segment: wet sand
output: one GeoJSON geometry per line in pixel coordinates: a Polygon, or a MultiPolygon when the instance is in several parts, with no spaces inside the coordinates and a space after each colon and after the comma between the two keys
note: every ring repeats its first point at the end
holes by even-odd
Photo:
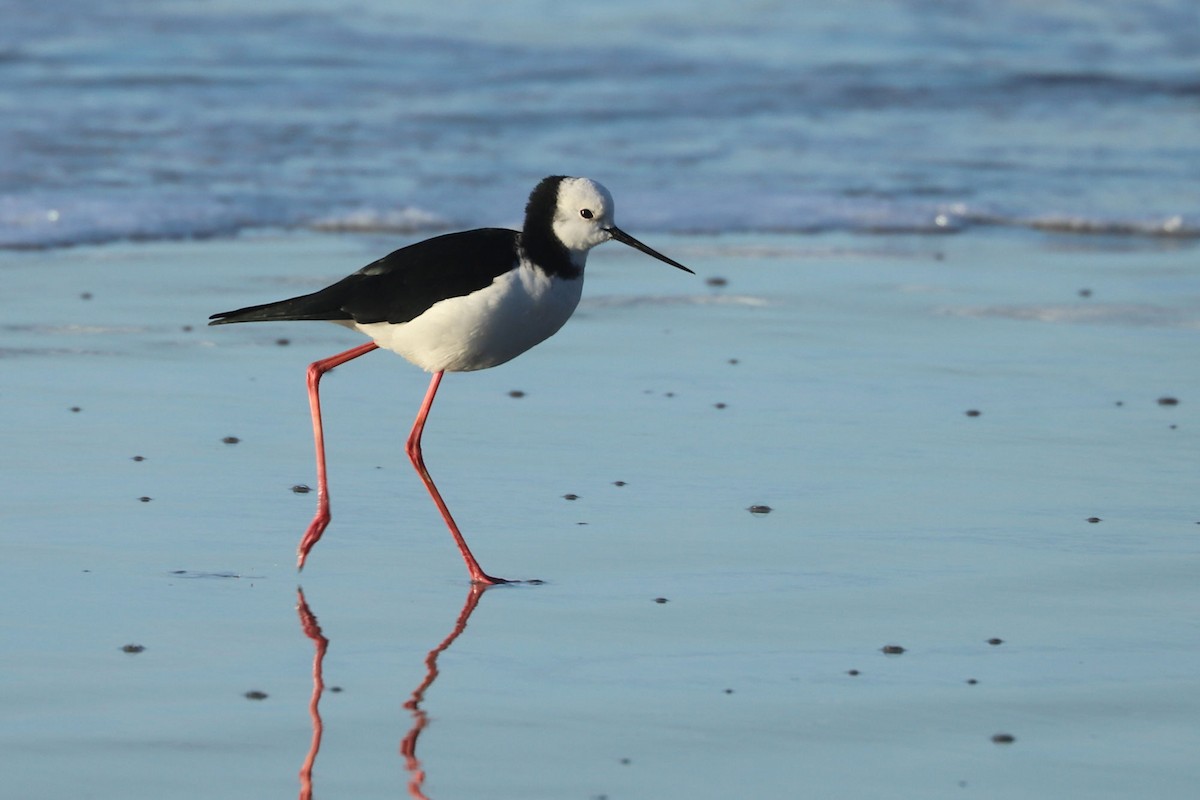
{"type": "Polygon", "coordinates": [[[285,233],[221,240],[3,253],[4,555],[4,697],[0,757],[13,796],[266,796],[631,798],[756,796],[1071,797],[1185,796],[1198,779],[1200,507],[1197,503],[1200,295],[1194,248],[1169,241],[1040,236],[998,230],[948,237],[650,237],[647,241],[698,270],[696,279],[610,247],[592,254],[583,306],[558,336],[507,366],[446,379],[424,437],[427,465],[485,569],[545,583],[470,593],[459,556],[402,450],[427,379],[394,355],[378,352],[335,371],[323,382],[334,520],[298,577],[293,552],[315,504],[312,454],[303,368],[361,339],[328,324],[204,327],[208,314],[319,288],[402,242],[382,237],[285,233]],[[314,655],[325,690],[312,708],[314,655]]]}

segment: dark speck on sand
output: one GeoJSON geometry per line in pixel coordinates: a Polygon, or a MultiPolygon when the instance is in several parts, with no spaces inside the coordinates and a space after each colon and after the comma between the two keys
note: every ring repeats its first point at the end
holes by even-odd
{"type": "Polygon", "coordinates": [[[267,693],[259,690],[251,690],[244,693],[244,695],[247,699],[254,700],[263,700],[268,697],[267,693]]]}
{"type": "Polygon", "coordinates": [[[898,655],[905,652],[905,648],[899,645],[889,644],[881,648],[881,650],[884,654],[891,655],[898,655]]]}
{"type": "Polygon", "coordinates": [[[239,438],[235,436],[227,436],[222,439],[222,441],[227,444],[235,444],[240,442],[239,438]]]}
{"type": "Polygon", "coordinates": [[[752,505],[747,509],[751,514],[758,515],[764,515],[769,514],[772,510],[771,506],[757,504],[756,505],[752,505]]]}
{"type": "Polygon", "coordinates": [[[139,644],[130,643],[122,646],[121,650],[126,653],[133,654],[142,653],[145,649],[145,647],[139,644]]]}
{"type": "Polygon", "coordinates": [[[991,738],[992,742],[998,744],[1010,744],[1016,741],[1013,735],[1005,733],[996,733],[991,738]]]}

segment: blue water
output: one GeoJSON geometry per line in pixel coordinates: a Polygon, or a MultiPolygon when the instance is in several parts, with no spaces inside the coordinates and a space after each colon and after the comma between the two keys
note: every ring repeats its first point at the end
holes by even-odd
{"type": "Polygon", "coordinates": [[[43,248],[116,240],[211,236],[275,226],[412,231],[487,224],[516,225],[528,187],[546,173],[586,174],[609,184],[637,229],[685,232],[956,231],[994,224],[1141,236],[1200,236],[1200,7],[1190,0],[1065,0],[1053,3],[904,1],[835,3],[548,3],[537,0],[465,4],[340,0],[332,2],[89,2],[6,0],[0,32],[0,248],[43,248]]]}
{"type": "Polygon", "coordinates": [[[17,798],[303,797],[698,798],[764,797],[1076,798],[1187,797],[1200,781],[1200,506],[1200,369],[1200,6],[1191,0],[995,0],[988,2],[403,3],[387,0],[0,1],[0,608],[0,787],[17,798]],[[482,564],[497,574],[547,583],[489,590],[473,614],[461,561],[402,448],[428,377],[387,352],[354,361],[322,383],[334,521],[299,577],[293,555],[316,499],[291,487],[315,483],[305,365],[362,341],[332,324],[203,326],[209,313],[314,290],[401,245],[443,228],[517,224],[530,186],[550,172],[592,175],[613,189],[620,225],[698,272],[691,277],[614,244],[596,248],[579,312],[552,340],[498,369],[447,377],[424,438],[429,467],[482,564]],[[299,582],[325,642],[297,612],[299,582]],[[313,693],[318,655],[327,691],[313,693]]]}

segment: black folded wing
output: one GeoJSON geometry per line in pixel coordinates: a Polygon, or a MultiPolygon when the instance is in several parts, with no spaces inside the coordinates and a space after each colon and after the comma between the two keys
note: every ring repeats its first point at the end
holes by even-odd
{"type": "Polygon", "coordinates": [[[341,280],[315,293],[213,315],[211,325],[256,321],[313,320],[403,323],[414,319],[440,300],[466,295],[484,288],[517,265],[519,232],[507,229],[488,228],[442,235],[398,249],[341,280]]]}

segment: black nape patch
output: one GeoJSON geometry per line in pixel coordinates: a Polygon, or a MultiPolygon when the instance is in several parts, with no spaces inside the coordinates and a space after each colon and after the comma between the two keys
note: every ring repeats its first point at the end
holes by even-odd
{"type": "Polygon", "coordinates": [[[550,275],[570,279],[579,277],[581,270],[571,262],[568,250],[554,234],[553,223],[557,208],[559,188],[566,176],[557,175],[544,178],[533,190],[527,204],[523,230],[520,236],[520,245],[526,257],[550,275]]]}

